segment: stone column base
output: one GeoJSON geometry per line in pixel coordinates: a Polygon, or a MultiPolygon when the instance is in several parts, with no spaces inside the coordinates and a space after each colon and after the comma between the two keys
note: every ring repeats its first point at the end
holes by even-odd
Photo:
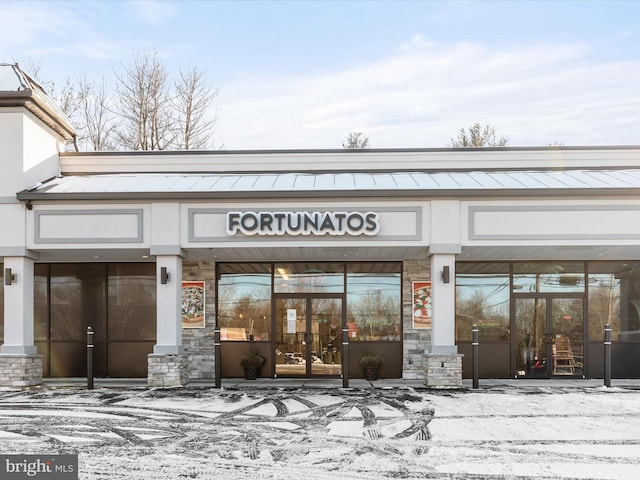
{"type": "Polygon", "coordinates": [[[148,357],[148,387],[169,388],[183,387],[187,385],[189,380],[188,363],[188,359],[186,355],[172,354],[150,354],[148,357]]]}
{"type": "Polygon", "coordinates": [[[42,385],[43,381],[43,355],[18,354],[0,354],[0,387],[28,387],[42,385]]]}
{"type": "Polygon", "coordinates": [[[427,387],[443,389],[457,389],[462,388],[462,359],[464,355],[460,354],[448,354],[426,353],[427,361],[425,369],[424,383],[427,387]]]}

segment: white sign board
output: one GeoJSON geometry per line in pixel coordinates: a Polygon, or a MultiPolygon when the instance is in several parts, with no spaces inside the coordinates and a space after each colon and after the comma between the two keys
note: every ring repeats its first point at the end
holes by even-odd
{"type": "Polygon", "coordinates": [[[296,333],[296,329],[297,313],[296,309],[287,309],[287,333],[290,334],[294,334],[296,333]]]}

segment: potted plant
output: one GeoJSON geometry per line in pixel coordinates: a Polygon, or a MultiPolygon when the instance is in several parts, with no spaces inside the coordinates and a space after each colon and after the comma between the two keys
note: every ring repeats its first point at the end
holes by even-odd
{"type": "Polygon", "coordinates": [[[372,354],[367,354],[360,358],[360,364],[364,373],[365,379],[369,381],[376,380],[379,378],[379,370],[384,363],[383,357],[378,355],[372,354]]]}
{"type": "Polygon", "coordinates": [[[252,347],[247,355],[241,359],[241,365],[244,369],[245,379],[250,380],[256,380],[260,374],[261,367],[265,364],[265,358],[259,354],[258,350],[254,347],[252,347]]]}

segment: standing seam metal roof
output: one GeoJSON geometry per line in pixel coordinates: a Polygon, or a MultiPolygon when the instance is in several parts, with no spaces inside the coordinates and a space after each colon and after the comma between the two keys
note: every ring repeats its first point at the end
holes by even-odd
{"type": "Polygon", "coordinates": [[[507,190],[516,194],[525,194],[530,191],[571,191],[586,189],[640,189],[640,169],[618,170],[517,171],[427,172],[384,172],[326,174],[304,173],[234,174],[205,173],[173,174],[158,173],[154,174],[109,174],[75,175],[58,177],[18,194],[19,199],[33,199],[68,195],[129,194],[169,194],[176,195],[261,193],[266,194],[326,193],[367,192],[373,194],[435,194],[446,192],[453,194],[507,190]]]}

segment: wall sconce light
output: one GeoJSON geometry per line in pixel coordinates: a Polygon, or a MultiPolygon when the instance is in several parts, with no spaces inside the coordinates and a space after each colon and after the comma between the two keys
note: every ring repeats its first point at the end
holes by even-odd
{"type": "Polygon", "coordinates": [[[161,267],[160,276],[161,285],[162,284],[167,284],[169,280],[169,274],[167,270],[167,267],[161,267]]]}
{"type": "Polygon", "coordinates": [[[445,283],[450,283],[450,267],[448,266],[444,266],[442,271],[441,274],[441,278],[444,284],[445,283]]]}
{"type": "Polygon", "coordinates": [[[4,285],[12,285],[12,284],[16,279],[16,275],[12,273],[12,272],[11,268],[5,268],[4,271],[4,285]]]}

